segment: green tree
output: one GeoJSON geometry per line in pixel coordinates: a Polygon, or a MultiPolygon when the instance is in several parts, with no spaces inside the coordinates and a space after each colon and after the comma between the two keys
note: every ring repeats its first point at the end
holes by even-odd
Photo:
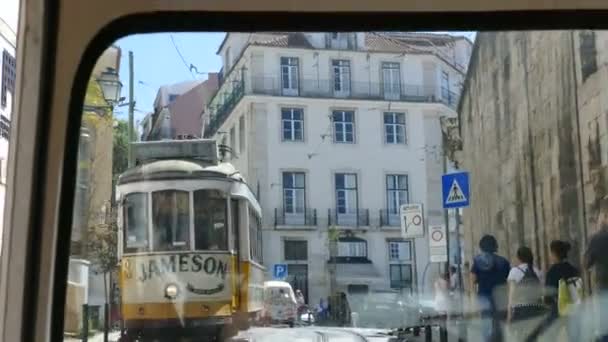
{"type": "Polygon", "coordinates": [[[115,186],[119,175],[127,169],[128,165],[128,147],[129,143],[128,126],[128,122],[125,120],[119,120],[117,119],[114,124],[113,133],[113,162],[112,166],[113,180],[113,185],[115,186]]]}

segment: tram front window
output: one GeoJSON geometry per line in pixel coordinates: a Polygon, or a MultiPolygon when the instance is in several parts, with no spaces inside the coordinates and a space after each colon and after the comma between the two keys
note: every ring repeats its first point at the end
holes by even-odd
{"type": "Polygon", "coordinates": [[[125,238],[125,247],[127,252],[141,252],[146,250],[148,246],[148,202],[146,193],[134,193],[126,195],[124,204],[125,210],[126,231],[125,238]]]}
{"type": "Polygon", "coordinates": [[[189,249],[189,195],[187,191],[165,190],[152,193],[152,198],[154,245],[154,251],[181,250],[189,249]]]}
{"type": "Polygon", "coordinates": [[[227,212],[226,199],[222,197],[218,191],[212,190],[199,190],[194,192],[194,214],[195,242],[195,249],[200,250],[227,250],[227,212]]]}

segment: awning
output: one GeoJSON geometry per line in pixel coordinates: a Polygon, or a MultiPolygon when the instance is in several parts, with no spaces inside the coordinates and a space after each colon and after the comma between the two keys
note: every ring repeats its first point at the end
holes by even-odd
{"type": "Polygon", "coordinates": [[[368,284],[374,282],[380,282],[383,280],[381,276],[372,263],[353,263],[349,264],[336,264],[336,279],[338,283],[345,284],[349,284],[359,282],[367,283],[368,284]]]}

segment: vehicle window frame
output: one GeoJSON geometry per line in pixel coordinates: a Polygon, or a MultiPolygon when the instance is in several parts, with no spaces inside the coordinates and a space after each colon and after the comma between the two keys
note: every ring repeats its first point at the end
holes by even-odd
{"type": "MultiPolygon", "coordinates": [[[[190,220],[192,214],[190,211],[190,195],[191,191],[189,191],[178,189],[163,189],[150,192],[151,212],[150,211],[152,229],[151,242],[151,252],[168,251],[186,251],[191,249],[190,220]],[[186,195],[187,201],[188,214],[186,218],[187,225],[185,241],[174,241],[177,233],[177,229],[171,229],[171,243],[169,248],[160,248],[161,246],[157,244],[157,234],[158,230],[156,224],[155,204],[154,195],[160,193],[170,193],[176,194],[180,193],[186,195]],[[179,244],[175,243],[179,242],[179,244]]],[[[179,214],[177,214],[176,204],[178,200],[176,195],[172,201],[175,201],[172,209],[172,213],[177,216],[177,220],[179,220],[179,214]]]]}
{"type": "Polygon", "coordinates": [[[230,223],[229,222],[229,210],[228,208],[230,204],[229,197],[222,194],[219,190],[213,189],[197,189],[192,191],[193,205],[194,212],[192,213],[193,217],[194,245],[192,246],[192,250],[197,251],[228,251],[230,247],[229,240],[230,223]],[[197,230],[197,223],[196,196],[195,198],[197,192],[214,192],[219,193],[224,206],[224,213],[223,217],[224,221],[224,236],[225,234],[224,244],[225,248],[211,249],[209,248],[205,249],[201,249],[197,248],[198,235],[197,230]]]}
{"type": "Polygon", "coordinates": [[[151,193],[143,191],[127,193],[124,197],[122,205],[123,225],[123,246],[124,253],[130,253],[149,252],[151,248],[150,229],[151,220],[150,219],[150,211],[151,193]],[[146,239],[145,243],[143,247],[133,246],[129,246],[128,242],[129,224],[127,202],[129,197],[135,195],[145,195],[144,197],[145,201],[144,205],[145,209],[145,229],[146,239]]]}

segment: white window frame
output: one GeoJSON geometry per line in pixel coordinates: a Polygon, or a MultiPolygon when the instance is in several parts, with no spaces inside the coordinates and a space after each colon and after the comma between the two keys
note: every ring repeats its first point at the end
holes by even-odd
{"type": "Polygon", "coordinates": [[[387,100],[399,100],[401,96],[401,70],[400,63],[394,62],[383,62],[381,67],[382,71],[382,77],[384,98],[387,100]]]}
{"type": "Polygon", "coordinates": [[[333,90],[335,96],[340,97],[346,97],[350,96],[351,90],[351,73],[350,60],[337,59],[332,61],[333,90]]]}
{"type": "Polygon", "coordinates": [[[302,108],[292,107],[282,107],[280,111],[281,117],[281,141],[298,142],[304,142],[304,111],[302,108]],[[296,133],[296,123],[300,124],[301,137],[297,140],[296,133]],[[287,122],[289,125],[289,136],[287,139],[285,136],[285,125],[287,122]],[[283,116],[283,112],[289,112],[289,118],[285,119],[283,116]],[[296,119],[295,114],[299,112],[301,119],[296,119]]]}
{"type": "Polygon", "coordinates": [[[400,288],[398,287],[393,287],[392,280],[392,271],[393,267],[399,267],[400,271],[401,279],[403,279],[402,275],[403,275],[402,271],[404,267],[409,267],[411,287],[412,285],[413,287],[414,279],[413,261],[412,254],[413,253],[412,246],[412,242],[409,240],[387,240],[388,262],[388,268],[389,286],[392,288],[400,288]],[[396,248],[398,254],[405,250],[409,252],[409,256],[403,257],[397,254],[397,258],[392,257],[393,252],[396,248]],[[401,248],[399,244],[408,245],[408,247],[401,248]]]}
{"type": "Polygon", "coordinates": [[[358,175],[355,173],[342,172],[338,173],[335,173],[334,177],[335,197],[336,195],[335,209],[337,214],[340,215],[354,214],[358,215],[358,175]],[[340,212],[340,208],[339,203],[340,194],[342,194],[344,199],[344,212],[340,212]],[[337,178],[341,176],[344,177],[344,187],[338,188],[337,178]],[[354,197],[355,201],[354,205],[349,202],[349,198],[348,194],[351,192],[354,192],[354,197]],[[348,176],[354,177],[354,185],[347,184],[348,176]]]}
{"type": "Polygon", "coordinates": [[[289,96],[299,96],[299,57],[280,57],[280,83],[281,87],[282,95],[289,96]],[[288,78],[287,85],[284,82],[284,77],[286,74],[288,78]]]}
{"type": "Polygon", "coordinates": [[[283,195],[283,208],[284,214],[296,214],[301,215],[306,212],[306,173],[299,171],[282,171],[283,195]],[[286,199],[288,193],[290,194],[293,202],[291,211],[287,211],[286,199]],[[286,176],[291,176],[292,187],[287,187],[284,181],[286,176]],[[298,208],[296,197],[297,199],[300,193],[302,197],[301,200],[303,204],[303,208],[298,208]],[[297,186],[297,176],[302,176],[303,181],[303,185],[301,187],[297,186]]]}
{"type": "Polygon", "coordinates": [[[406,118],[407,119],[405,112],[384,112],[383,116],[385,143],[391,145],[407,145],[406,118]],[[390,129],[392,134],[392,141],[389,141],[389,136],[386,129],[390,129]],[[391,122],[387,123],[386,121],[387,115],[391,117],[391,122]],[[403,123],[399,123],[399,117],[403,117],[403,123]],[[399,128],[401,129],[402,135],[398,135],[399,128]],[[402,141],[399,141],[399,136],[402,136],[402,141]]]}
{"type": "Polygon", "coordinates": [[[355,112],[352,110],[332,110],[333,136],[334,143],[354,144],[356,140],[355,112]],[[351,140],[347,140],[347,127],[351,127],[351,140]],[[352,120],[350,121],[345,121],[348,113],[350,113],[352,120]],[[340,113],[340,121],[335,120],[335,115],[340,113]],[[340,131],[342,135],[342,139],[338,139],[338,132],[340,131]]]}
{"type": "Polygon", "coordinates": [[[388,215],[398,215],[399,211],[400,205],[409,203],[410,198],[409,191],[410,186],[409,177],[407,174],[386,174],[385,177],[387,208],[388,215]],[[397,186],[393,187],[389,187],[389,178],[395,178],[393,180],[395,184],[399,184],[399,177],[405,177],[405,188],[400,188],[397,186]],[[405,192],[405,202],[401,203],[391,203],[393,199],[397,199],[398,202],[400,202],[401,194],[405,192]],[[397,197],[390,197],[394,194],[397,197]],[[395,209],[392,212],[391,209],[395,209]]]}

